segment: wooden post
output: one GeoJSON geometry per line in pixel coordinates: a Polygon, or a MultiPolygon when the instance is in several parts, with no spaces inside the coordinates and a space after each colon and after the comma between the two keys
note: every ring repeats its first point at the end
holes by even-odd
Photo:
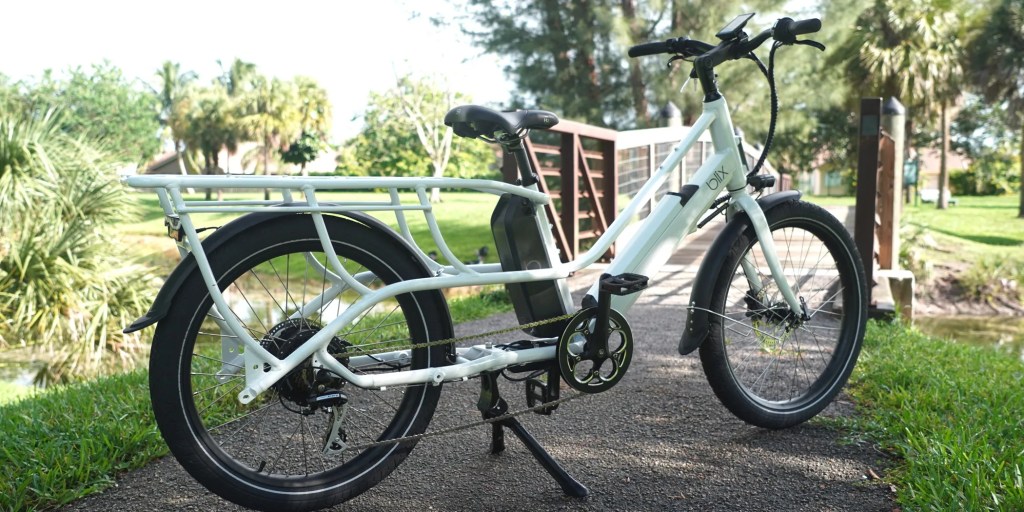
{"type": "Polygon", "coordinates": [[[865,268],[869,288],[874,285],[874,247],[877,183],[876,183],[879,164],[879,151],[881,98],[862,98],[860,105],[861,110],[859,137],[857,188],[855,212],[855,241],[865,268]]]}
{"type": "Polygon", "coordinates": [[[876,208],[878,221],[877,234],[877,243],[878,265],[880,269],[893,269],[898,267],[898,224],[894,224],[894,219],[898,217],[897,209],[901,199],[897,192],[898,188],[895,167],[895,144],[893,139],[887,134],[883,132],[880,137],[879,144],[879,156],[880,164],[877,177],[877,187],[876,208]]]}
{"type": "Polygon", "coordinates": [[[884,129],[892,138],[893,155],[892,160],[893,173],[891,190],[892,198],[891,205],[888,200],[881,206],[890,212],[889,219],[890,224],[885,236],[880,232],[879,237],[883,244],[887,246],[888,252],[884,257],[880,254],[879,268],[888,269],[899,269],[900,242],[899,231],[902,209],[905,137],[905,108],[896,98],[890,97],[883,105],[881,123],[884,129]]]}

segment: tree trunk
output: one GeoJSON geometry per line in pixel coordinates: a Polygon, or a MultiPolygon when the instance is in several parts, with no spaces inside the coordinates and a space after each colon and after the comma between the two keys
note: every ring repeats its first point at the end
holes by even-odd
{"type": "MultiPolygon", "coordinates": [[[[184,159],[184,155],[180,148],[182,147],[179,141],[175,140],[174,142],[178,165],[181,176],[187,176],[187,170],[185,166],[184,159]]],[[[190,194],[194,194],[195,192],[194,188],[188,187],[185,191],[190,194]]]]}
{"type": "MultiPolygon", "coordinates": [[[[648,104],[646,94],[646,87],[643,81],[639,59],[629,59],[629,82],[632,95],[637,127],[645,128],[651,125],[648,113],[648,104]]],[[[645,42],[638,40],[644,32],[640,29],[640,22],[636,16],[636,6],[634,0],[621,0],[621,8],[628,27],[632,45],[645,42]]]]}
{"type": "MultiPolygon", "coordinates": [[[[266,134],[266,125],[264,125],[264,134],[263,147],[262,149],[263,153],[264,175],[268,177],[270,176],[269,163],[269,138],[266,134]]],[[[269,202],[270,198],[270,193],[269,189],[264,189],[264,200],[269,202]]]]}
{"type": "Polygon", "coordinates": [[[1024,120],[1021,121],[1021,141],[1020,156],[1021,178],[1019,183],[1020,187],[1020,200],[1018,218],[1024,218],[1024,120]]]}
{"type": "Polygon", "coordinates": [[[948,173],[947,158],[950,147],[949,141],[950,131],[947,102],[944,99],[941,104],[942,143],[940,158],[939,191],[939,196],[937,202],[937,209],[948,209],[948,173]]]}

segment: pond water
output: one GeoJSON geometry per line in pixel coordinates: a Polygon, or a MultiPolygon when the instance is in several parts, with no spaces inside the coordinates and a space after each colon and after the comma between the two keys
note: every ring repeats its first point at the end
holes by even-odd
{"type": "Polygon", "coordinates": [[[915,317],[914,322],[915,327],[925,333],[938,338],[952,339],[965,343],[988,346],[994,346],[1024,360],[1024,317],[990,316],[975,317],[957,316],[945,317],[915,317]]]}

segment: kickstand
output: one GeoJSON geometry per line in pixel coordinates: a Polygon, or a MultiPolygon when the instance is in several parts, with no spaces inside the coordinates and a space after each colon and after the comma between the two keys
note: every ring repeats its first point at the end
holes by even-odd
{"type": "MultiPolygon", "coordinates": [[[[492,431],[491,454],[498,454],[505,450],[504,433],[506,427],[521,440],[533,456],[555,480],[566,495],[579,498],[586,497],[589,493],[588,489],[572,477],[539,443],[519,421],[514,416],[492,423],[492,431]]],[[[497,379],[499,373],[493,372],[481,373],[481,394],[477,405],[484,419],[491,419],[501,416],[507,412],[508,406],[504,399],[500,397],[497,379]]]]}

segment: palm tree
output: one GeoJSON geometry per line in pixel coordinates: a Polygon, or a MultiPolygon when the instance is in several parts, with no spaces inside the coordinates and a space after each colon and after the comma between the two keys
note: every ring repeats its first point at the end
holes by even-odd
{"type": "MultiPolygon", "coordinates": [[[[876,91],[883,96],[896,96],[905,99],[912,112],[916,109],[928,117],[940,114],[943,136],[941,158],[938,208],[943,209],[948,206],[948,179],[946,156],[949,150],[949,108],[959,96],[963,73],[962,63],[963,50],[960,34],[963,29],[957,14],[949,9],[950,5],[942,0],[875,0],[874,4],[861,14],[850,37],[835,51],[832,62],[843,67],[853,89],[876,91]]],[[[908,114],[908,144],[912,137],[913,124],[908,114]]]]}
{"type": "MultiPolygon", "coordinates": [[[[246,114],[239,121],[244,131],[259,145],[246,155],[246,160],[261,164],[264,175],[270,175],[271,156],[278,154],[276,150],[282,146],[284,141],[291,140],[299,131],[299,112],[296,108],[295,89],[290,83],[275,78],[271,79],[257,75],[252,81],[252,89],[247,94],[244,100],[246,114]]],[[[265,190],[265,198],[269,200],[269,191],[265,190]]]]}
{"type": "Polygon", "coordinates": [[[157,71],[156,75],[159,81],[159,89],[153,89],[160,101],[161,110],[159,116],[160,123],[164,130],[169,132],[177,157],[180,172],[183,176],[187,174],[183,156],[185,124],[183,115],[187,108],[181,105],[187,101],[191,83],[198,77],[193,71],[181,72],[180,64],[170,61],[165,61],[157,71]]]}
{"type": "Polygon", "coordinates": [[[1021,187],[1018,217],[1024,218],[1024,0],[1001,0],[975,34],[969,45],[969,61],[971,65],[971,79],[979,88],[986,100],[998,104],[1005,104],[1012,121],[1018,123],[1021,138],[1020,145],[1021,187]]]}
{"type": "MultiPolygon", "coordinates": [[[[331,127],[331,119],[332,107],[326,92],[314,79],[302,76],[297,76],[294,81],[297,92],[297,102],[300,135],[290,143],[290,146],[298,145],[303,149],[310,149],[317,152],[326,144],[327,135],[331,127]]],[[[300,171],[303,176],[307,175],[306,165],[308,161],[303,157],[298,159],[300,163],[300,171]]],[[[315,159],[315,154],[307,155],[315,159]]]]}
{"type": "Polygon", "coordinates": [[[221,68],[222,73],[218,80],[225,88],[229,96],[234,97],[238,97],[251,87],[252,81],[257,75],[255,63],[246,62],[236,58],[228,69],[225,70],[221,61],[216,61],[221,68]]]}
{"type": "MultiPolygon", "coordinates": [[[[229,151],[235,142],[233,131],[237,125],[232,100],[227,94],[226,89],[218,85],[198,90],[185,117],[187,129],[184,134],[184,139],[187,146],[202,155],[204,160],[203,174],[216,174],[220,169],[219,154],[221,149],[227,147],[229,151]]],[[[207,188],[206,195],[208,201],[211,196],[211,190],[207,188]]]]}

